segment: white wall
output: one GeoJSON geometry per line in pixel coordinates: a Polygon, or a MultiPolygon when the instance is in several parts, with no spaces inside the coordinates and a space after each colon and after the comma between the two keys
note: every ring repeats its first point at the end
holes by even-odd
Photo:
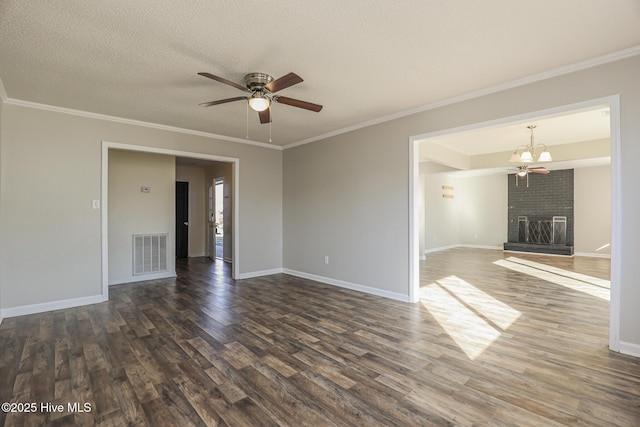
{"type": "Polygon", "coordinates": [[[196,167],[181,165],[176,165],[175,172],[175,177],[176,181],[185,182],[189,182],[188,220],[189,224],[188,233],[188,257],[206,256],[206,210],[207,190],[205,184],[205,169],[202,167],[196,167]]]}
{"type": "Polygon", "coordinates": [[[109,284],[125,283],[142,279],[133,275],[133,249],[132,238],[133,234],[148,234],[165,233],[169,234],[167,273],[175,275],[175,158],[171,156],[116,150],[109,150],[108,212],[109,276],[109,284]],[[150,192],[144,194],[141,190],[141,186],[150,187],[150,192]]]}
{"type": "Polygon", "coordinates": [[[640,238],[640,194],[635,187],[640,180],[640,170],[635,163],[640,154],[640,88],[637,77],[640,73],[640,57],[636,56],[459,102],[333,136],[320,141],[288,149],[284,153],[284,263],[287,268],[375,288],[382,291],[409,294],[409,138],[568,105],[620,94],[620,115],[621,227],[624,232],[619,243],[620,263],[620,318],[620,340],[640,350],[640,312],[636,309],[640,302],[640,287],[636,286],[639,269],[637,243],[640,238]],[[338,261],[325,266],[321,260],[326,253],[338,261]]]}
{"type": "Polygon", "coordinates": [[[424,198],[424,249],[421,254],[430,251],[460,244],[460,216],[462,199],[458,179],[448,175],[450,168],[429,162],[422,162],[420,166],[420,173],[424,178],[424,190],[421,194],[424,198]],[[443,190],[442,186],[453,187],[455,190],[443,190]],[[443,194],[452,195],[454,198],[444,198],[443,194]]]}
{"type": "Polygon", "coordinates": [[[494,175],[470,177],[460,177],[452,176],[449,168],[428,162],[421,162],[420,167],[420,177],[425,180],[424,191],[420,190],[418,204],[425,204],[424,225],[422,229],[424,233],[424,247],[419,254],[458,245],[468,245],[490,247],[501,247],[507,239],[507,175],[494,175]],[[454,187],[454,190],[443,190],[442,186],[454,187]],[[454,195],[453,199],[443,197],[443,194],[454,195]]]}
{"type": "Polygon", "coordinates": [[[575,253],[581,255],[594,255],[609,256],[611,252],[611,166],[601,166],[600,167],[578,168],[574,170],[574,203],[575,221],[574,236],[575,253]]]}
{"type": "Polygon", "coordinates": [[[15,105],[8,102],[3,105],[2,142],[0,158],[2,175],[0,194],[1,239],[0,280],[3,288],[2,307],[6,312],[16,313],[16,308],[41,304],[46,308],[51,307],[50,303],[64,300],[79,301],[84,297],[102,295],[101,242],[101,213],[91,208],[91,201],[101,199],[101,158],[103,141],[214,155],[239,159],[240,227],[240,275],[282,267],[282,151],[195,135],[15,105]],[[266,241],[274,251],[261,250],[266,241]]]}
{"type": "Polygon", "coordinates": [[[460,210],[459,214],[460,228],[460,243],[466,245],[475,245],[501,248],[508,237],[508,198],[507,175],[488,175],[483,176],[459,178],[460,210]]]}

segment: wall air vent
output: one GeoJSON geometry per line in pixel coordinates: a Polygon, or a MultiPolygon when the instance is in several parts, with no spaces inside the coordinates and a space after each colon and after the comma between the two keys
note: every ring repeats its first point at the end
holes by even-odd
{"type": "Polygon", "coordinates": [[[168,253],[167,249],[168,234],[133,234],[133,275],[143,275],[167,271],[168,261],[168,253]]]}

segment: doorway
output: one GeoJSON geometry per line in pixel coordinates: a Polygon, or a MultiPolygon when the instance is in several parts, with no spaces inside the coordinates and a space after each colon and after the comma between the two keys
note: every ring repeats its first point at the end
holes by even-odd
{"type": "Polygon", "coordinates": [[[175,214],[176,226],[176,258],[188,258],[188,244],[189,222],[189,183],[177,181],[175,195],[176,201],[175,205],[176,210],[175,214]]]}
{"type": "Polygon", "coordinates": [[[519,121],[528,121],[545,116],[559,115],[583,109],[592,109],[602,105],[608,105],[610,112],[610,127],[611,191],[611,233],[610,298],[609,333],[609,348],[614,351],[620,351],[619,331],[620,327],[620,303],[619,286],[620,276],[619,253],[619,242],[621,238],[620,225],[620,145],[620,108],[618,95],[593,100],[510,117],[443,130],[410,137],[409,142],[410,146],[409,153],[410,196],[409,205],[410,218],[409,253],[409,300],[413,302],[419,302],[420,277],[419,224],[420,213],[418,200],[416,196],[419,185],[419,166],[420,156],[419,143],[423,140],[461,132],[496,126],[501,126],[507,123],[519,121]]]}
{"type": "Polygon", "coordinates": [[[215,259],[224,259],[224,231],[225,227],[224,202],[224,177],[214,179],[214,184],[215,188],[214,193],[214,216],[215,220],[214,224],[215,252],[215,259]]]}

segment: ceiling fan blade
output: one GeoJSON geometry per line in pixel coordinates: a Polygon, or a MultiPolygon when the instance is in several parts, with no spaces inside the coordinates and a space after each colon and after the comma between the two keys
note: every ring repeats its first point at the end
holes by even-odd
{"type": "Polygon", "coordinates": [[[249,98],[242,96],[238,97],[223,99],[209,102],[201,103],[198,105],[202,107],[207,107],[215,105],[217,105],[240,100],[245,100],[249,98]]]}
{"type": "Polygon", "coordinates": [[[550,172],[551,171],[544,169],[546,168],[531,168],[527,171],[531,173],[544,174],[549,174],[550,172]]]}
{"type": "Polygon", "coordinates": [[[248,91],[248,88],[239,84],[218,76],[205,72],[202,72],[197,74],[217,81],[228,85],[236,88],[243,91],[248,91]]]}
{"type": "Polygon", "coordinates": [[[266,110],[258,112],[260,123],[263,124],[270,123],[271,121],[270,114],[270,110],[268,107],[266,110]]]}
{"type": "Polygon", "coordinates": [[[303,81],[301,77],[291,72],[273,81],[265,86],[266,89],[273,93],[299,83],[303,81]]]}
{"type": "Polygon", "coordinates": [[[279,103],[280,103],[300,108],[316,112],[319,112],[324,106],[320,105],[283,96],[278,96],[277,98],[273,98],[279,103]]]}

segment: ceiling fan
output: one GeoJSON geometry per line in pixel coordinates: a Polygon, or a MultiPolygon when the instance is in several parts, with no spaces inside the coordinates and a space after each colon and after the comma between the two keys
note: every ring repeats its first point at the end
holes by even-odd
{"type": "Polygon", "coordinates": [[[543,174],[547,175],[551,172],[544,167],[529,167],[526,165],[521,165],[523,166],[519,166],[514,170],[516,175],[520,177],[523,177],[530,173],[543,174]]]}
{"type": "Polygon", "coordinates": [[[543,167],[529,167],[526,165],[522,165],[514,169],[515,175],[515,185],[518,187],[519,179],[525,177],[527,178],[526,182],[526,186],[529,187],[529,173],[542,174],[546,175],[550,173],[550,171],[543,167]]]}
{"type": "Polygon", "coordinates": [[[279,91],[299,83],[304,80],[293,72],[289,73],[277,79],[265,73],[255,72],[247,74],[243,80],[244,86],[221,77],[202,71],[199,75],[209,78],[236,88],[244,92],[248,92],[248,95],[218,100],[199,104],[202,108],[241,100],[246,100],[251,108],[258,113],[261,124],[271,123],[270,105],[274,102],[308,110],[310,111],[319,112],[324,106],[308,102],[274,94],[279,91]]]}

